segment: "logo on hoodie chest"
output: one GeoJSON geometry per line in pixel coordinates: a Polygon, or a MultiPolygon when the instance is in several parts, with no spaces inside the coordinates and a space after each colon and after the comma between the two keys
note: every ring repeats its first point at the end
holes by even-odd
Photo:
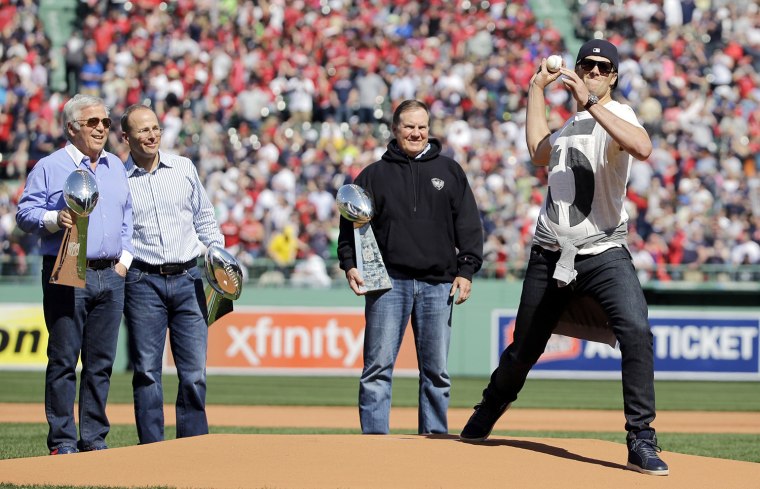
{"type": "Polygon", "coordinates": [[[441,190],[444,186],[445,182],[442,180],[438,178],[432,178],[431,180],[433,187],[437,190],[441,190]]]}

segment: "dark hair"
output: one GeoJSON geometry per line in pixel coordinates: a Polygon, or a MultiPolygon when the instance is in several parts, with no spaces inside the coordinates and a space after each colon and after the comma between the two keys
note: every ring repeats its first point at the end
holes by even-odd
{"type": "Polygon", "coordinates": [[[142,109],[153,111],[149,106],[142,104],[133,104],[126,109],[122,115],[120,121],[121,128],[122,132],[127,133],[129,129],[129,123],[128,119],[132,113],[138,110],[144,110],[142,109]]]}
{"type": "Polygon", "coordinates": [[[402,101],[399,105],[395,110],[393,114],[392,123],[392,127],[396,127],[400,122],[400,117],[403,112],[409,111],[415,109],[423,109],[429,116],[429,111],[428,106],[423,102],[418,100],[412,99],[402,101]]]}

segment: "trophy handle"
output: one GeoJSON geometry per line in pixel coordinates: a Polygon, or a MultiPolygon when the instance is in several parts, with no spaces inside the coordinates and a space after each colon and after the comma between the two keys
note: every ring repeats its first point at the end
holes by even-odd
{"type": "Polygon", "coordinates": [[[71,228],[66,228],[62,240],[53,270],[49,283],[54,284],[66,285],[84,289],[86,282],[87,231],[89,218],[85,217],[77,216],[71,228]]]}

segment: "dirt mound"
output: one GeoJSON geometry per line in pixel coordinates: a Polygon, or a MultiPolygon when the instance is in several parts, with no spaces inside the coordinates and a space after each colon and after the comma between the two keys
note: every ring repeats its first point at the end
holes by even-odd
{"type": "Polygon", "coordinates": [[[390,435],[386,436],[342,435],[206,435],[198,437],[73,455],[6,460],[0,461],[0,480],[17,484],[59,484],[105,486],[162,486],[205,489],[370,488],[538,488],[584,488],[593,487],[690,489],[695,487],[746,488],[756,487],[760,478],[760,464],[667,453],[661,454],[670,466],[671,475],[664,477],[645,476],[625,469],[625,449],[619,444],[595,440],[496,437],[483,444],[463,444],[453,436],[390,435]]]}

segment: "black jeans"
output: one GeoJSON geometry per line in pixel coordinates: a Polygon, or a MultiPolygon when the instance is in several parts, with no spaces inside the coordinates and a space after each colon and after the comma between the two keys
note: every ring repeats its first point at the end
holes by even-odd
{"type": "Polygon", "coordinates": [[[575,282],[566,287],[559,287],[552,277],[559,254],[533,247],[523,285],[521,300],[517,314],[513,341],[502,354],[497,369],[492,373],[490,383],[483,393],[486,399],[501,403],[513,402],[522,388],[530,370],[543,352],[555,326],[566,305],[576,298],[586,295],[595,299],[605,312],[619,344],[622,357],[622,376],[624,407],[627,432],[648,429],[655,416],[653,337],[649,325],[647,304],[629,254],[625,248],[614,248],[597,255],[578,255],[575,264],[578,275],[575,282]]]}

